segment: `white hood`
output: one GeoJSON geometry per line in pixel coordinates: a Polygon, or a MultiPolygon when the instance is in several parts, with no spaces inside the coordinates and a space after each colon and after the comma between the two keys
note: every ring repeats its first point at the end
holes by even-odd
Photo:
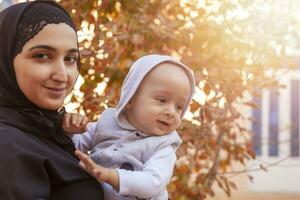
{"type": "MultiPolygon", "coordinates": [[[[145,76],[154,68],[160,64],[166,62],[171,62],[176,64],[184,69],[190,81],[191,89],[189,99],[189,103],[191,102],[195,89],[195,82],[193,74],[191,70],[186,66],[173,58],[169,56],[159,55],[148,55],[140,58],[134,62],[127,75],[123,83],[121,94],[115,117],[118,124],[123,128],[131,130],[136,129],[130,125],[127,121],[124,114],[124,110],[127,104],[134,95],[145,76]]],[[[187,107],[184,110],[182,117],[186,111],[187,107]]]]}

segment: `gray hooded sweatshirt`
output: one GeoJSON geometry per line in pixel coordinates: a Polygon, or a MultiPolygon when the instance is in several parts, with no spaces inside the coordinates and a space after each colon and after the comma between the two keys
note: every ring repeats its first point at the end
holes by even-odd
{"type": "MultiPolygon", "coordinates": [[[[174,167],[176,160],[176,155],[175,153],[181,142],[179,135],[174,131],[168,135],[156,136],[150,136],[138,130],[128,123],[124,114],[124,110],[128,102],[134,95],[145,76],[154,68],[160,64],[166,62],[171,62],[183,68],[189,78],[191,87],[189,102],[191,101],[195,88],[195,84],[194,77],[190,69],[183,64],[171,57],[159,55],[147,55],[137,60],[132,66],[123,83],[120,100],[117,108],[109,108],[104,111],[98,121],[89,124],[87,132],[73,137],[76,147],[82,151],[91,151],[91,158],[97,163],[105,167],[114,168],[118,171],[119,177],[119,191],[115,191],[110,185],[104,183],[105,199],[112,200],[119,199],[134,200],[138,199],[167,200],[168,198],[166,187],[172,176],[174,167]]],[[[183,114],[187,111],[185,107],[183,114]]]]}

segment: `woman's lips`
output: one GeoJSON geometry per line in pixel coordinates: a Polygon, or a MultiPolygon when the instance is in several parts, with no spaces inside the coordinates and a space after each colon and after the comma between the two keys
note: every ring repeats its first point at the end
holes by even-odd
{"type": "Polygon", "coordinates": [[[46,88],[48,93],[53,96],[57,96],[58,97],[64,95],[65,93],[66,88],[64,87],[44,87],[46,88]]]}

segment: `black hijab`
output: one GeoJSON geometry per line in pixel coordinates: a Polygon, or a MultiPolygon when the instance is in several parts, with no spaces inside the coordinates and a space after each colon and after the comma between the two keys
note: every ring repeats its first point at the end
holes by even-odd
{"type": "Polygon", "coordinates": [[[68,25],[76,31],[76,28],[67,12],[56,2],[47,0],[38,0],[40,1],[35,1],[16,4],[7,8],[0,13],[0,123],[12,126],[22,130],[26,133],[35,135],[43,140],[45,139],[50,141],[59,146],[68,152],[73,155],[75,148],[70,138],[65,135],[61,127],[64,109],[56,110],[46,110],[38,107],[26,98],[26,97],[20,89],[17,83],[13,63],[13,61],[16,55],[21,52],[24,45],[48,24],[53,24],[64,23],[68,25]]]}

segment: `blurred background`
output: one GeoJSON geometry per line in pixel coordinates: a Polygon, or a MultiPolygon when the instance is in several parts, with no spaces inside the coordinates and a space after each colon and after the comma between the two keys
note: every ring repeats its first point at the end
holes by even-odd
{"type": "MultiPolygon", "coordinates": [[[[222,199],[272,199],[289,200],[300,199],[299,121],[300,75],[300,0],[267,0],[147,0],[59,0],[60,4],[66,8],[72,16],[78,27],[82,64],[81,74],[74,91],[66,101],[67,110],[86,114],[91,120],[95,120],[105,108],[117,106],[122,82],[132,63],[141,56],[152,53],[167,54],[175,57],[194,70],[197,83],[197,91],[188,113],[179,130],[183,143],[178,151],[178,158],[172,180],[168,187],[171,200],[222,199]]],[[[0,0],[0,10],[18,1],[0,0]]]]}

